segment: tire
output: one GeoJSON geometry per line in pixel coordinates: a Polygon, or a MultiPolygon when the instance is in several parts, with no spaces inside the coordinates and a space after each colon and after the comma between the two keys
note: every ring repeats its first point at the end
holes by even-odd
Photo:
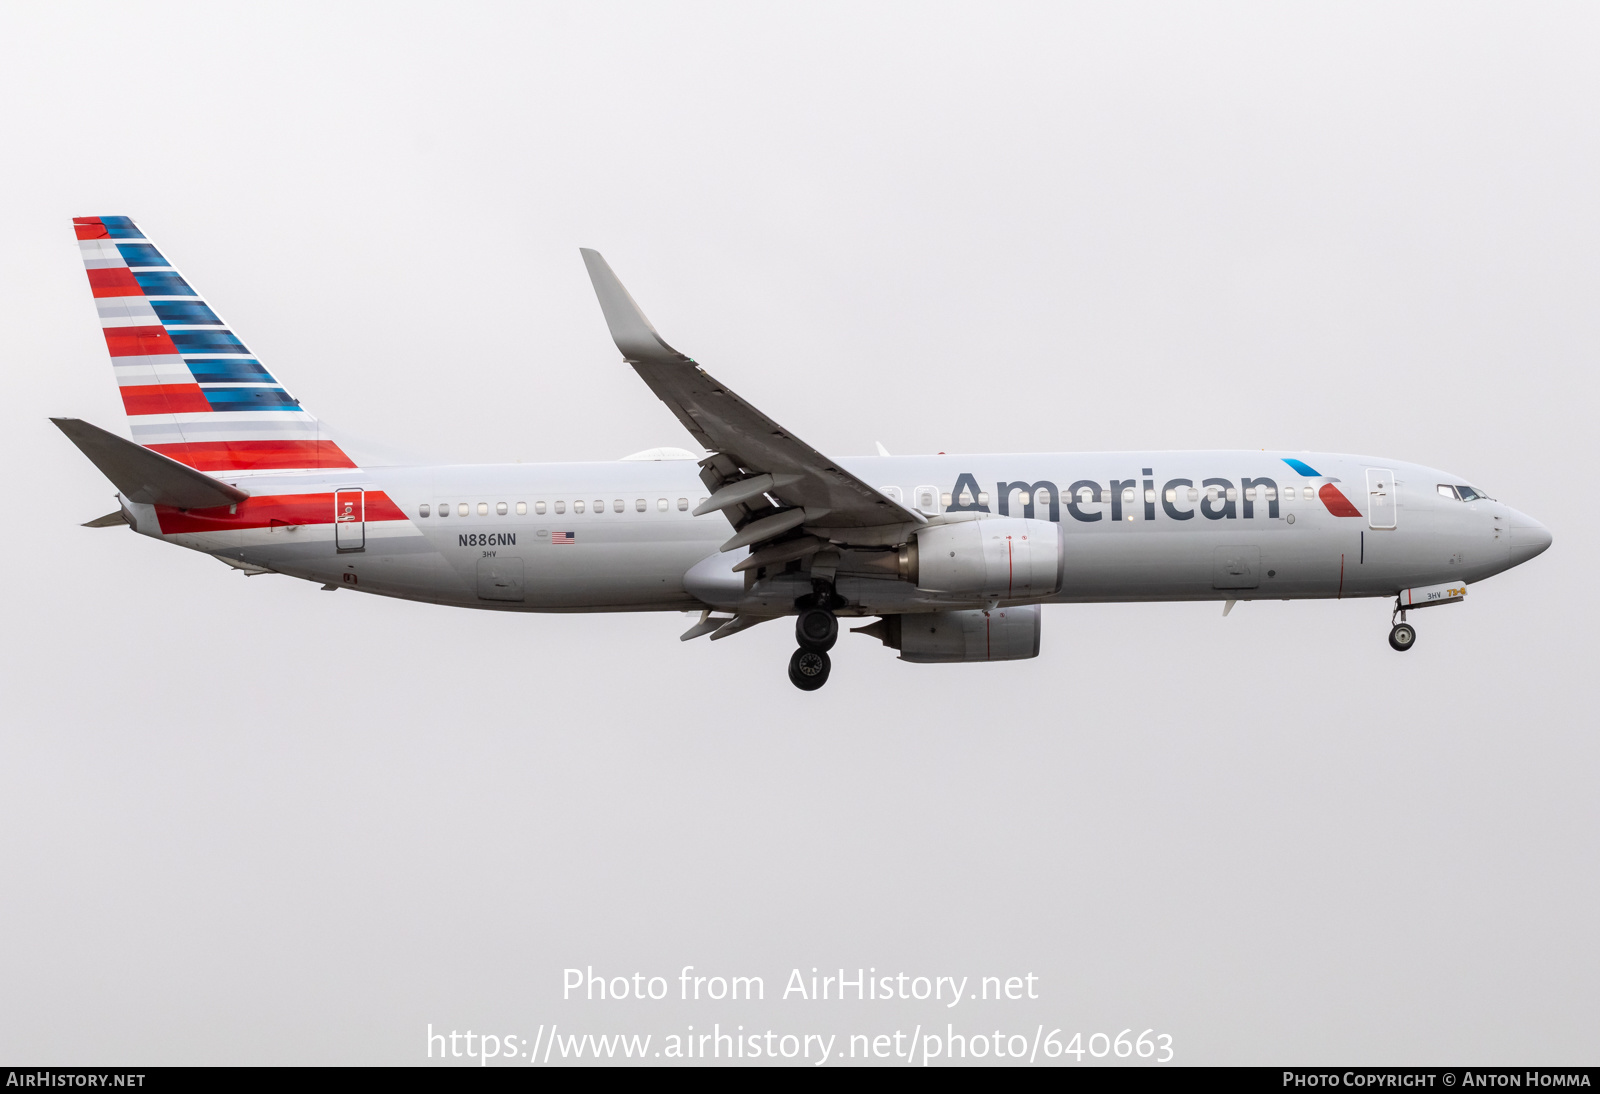
{"type": "Polygon", "coordinates": [[[1389,635],[1389,644],[1395,651],[1404,652],[1414,647],[1416,639],[1416,631],[1410,624],[1400,623],[1393,627],[1389,635]]]}
{"type": "Polygon", "coordinates": [[[796,619],[796,642],[802,649],[825,654],[835,645],[838,637],[838,621],[832,613],[822,609],[812,608],[801,612],[796,619]]]}
{"type": "Polygon", "coordinates": [[[796,687],[804,691],[813,691],[822,687],[828,679],[832,667],[827,652],[799,649],[792,655],[789,665],[789,678],[796,687]]]}

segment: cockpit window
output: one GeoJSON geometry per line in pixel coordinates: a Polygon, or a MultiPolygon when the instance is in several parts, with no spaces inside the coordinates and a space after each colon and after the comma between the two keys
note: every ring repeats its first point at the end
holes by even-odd
{"type": "Polygon", "coordinates": [[[1454,486],[1446,484],[1439,484],[1436,489],[1440,495],[1455,501],[1457,497],[1454,486]]]}
{"type": "Polygon", "coordinates": [[[1469,486],[1463,485],[1457,485],[1455,488],[1457,493],[1461,500],[1466,501],[1485,499],[1485,495],[1469,486]]]}

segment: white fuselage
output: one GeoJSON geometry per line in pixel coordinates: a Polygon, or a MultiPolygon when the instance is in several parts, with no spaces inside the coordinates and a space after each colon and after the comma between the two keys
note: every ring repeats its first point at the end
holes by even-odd
{"type": "MultiPolygon", "coordinates": [[[[1333,454],[1203,451],[859,458],[841,466],[921,512],[933,517],[956,508],[1058,521],[1066,543],[1065,585],[1049,602],[1393,597],[1401,589],[1490,577],[1542,551],[1551,537],[1538,523],[1493,499],[1463,501],[1439,494],[1439,484],[1465,484],[1462,478],[1404,462],[1333,454]],[[1321,496],[1330,482],[1347,506],[1321,496]]],[[[801,573],[770,573],[759,580],[731,569],[746,551],[718,552],[733,531],[723,514],[690,515],[707,493],[693,461],[386,467],[225,477],[258,500],[277,493],[299,500],[279,519],[242,526],[124,502],[138,530],[243,564],[359,591],[464,607],[547,612],[668,610],[712,607],[782,615],[810,585],[801,573]]],[[[851,614],[887,614],[983,606],[917,591],[910,583],[867,566],[855,570],[848,550],[835,582],[851,614]]]]}

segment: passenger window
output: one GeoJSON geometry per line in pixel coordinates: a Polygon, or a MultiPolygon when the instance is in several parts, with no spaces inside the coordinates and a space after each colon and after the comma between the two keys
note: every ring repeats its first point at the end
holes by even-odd
{"type": "Polygon", "coordinates": [[[1314,490],[1311,486],[1307,486],[1304,488],[1303,495],[1305,500],[1314,500],[1315,496],[1314,490]]]}
{"type": "MultiPolygon", "coordinates": [[[[700,497],[698,504],[703,504],[710,499],[707,497],[700,497]]],[[[680,501],[680,508],[684,508],[682,501],[680,501]]]]}
{"type": "Polygon", "coordinates": [[[687,498],[679,498],[677,501],[677,507],[679,511],[687,511],[689,507],[687,498]]]}
{"type": "Polygon", "coordinates": [[[646,499],[642,498],[636,499],[636,511],[641,513],[646,511],[647,507],[646,499]]]}
{"type": "Polygon", "coordinates": [[[897,503],[901,503],[903,499],[901,489],[897,486],[881,486],[879,491],[897,503]]]}
{"type": "Polygon", "coordinates": [[[566,504],[564,500],[557,500],[554,504],[554,510],[556,514],[564,514],[565,512],[566,504]]]}
{"type": "Polygon", "coordinates": [[[488,503],[484,502],[477,503],[477,513],[481,516],[487,516],[489,510],[488,503]]]}
{"type": "Polygon", "coordinates": [[[496,511],[497,515],[504,516],[508,514],[508,504],[504,502],[496,503],[496,511]]]}
{"type": "Polygon", "coordinates": [[[438,514],[441,519],[450,516],[450,507],[449,503],[440,503],[438,509],[438,514]]]}
{"type": "Polygon", "coordinates": [[[989,502],[989,496],[986,492],[980,491],[978,495],[978,505],[987,505],[989,502]]]}
{"type": "Polygon", "coordinates": [[[1195,502],[1199,500],[1199,490],[1195,487],[1189,487],[1187,493],[1189,502],[1195,502]]]}
{"type": "Polygon", "coordinates": [[[1165,501],[1169,503],[1175,503],[1177,500],[1177,490],[1174,488],[1169,488],[1165,490],[1165,501]]]}
{"type": "Polygon", "coordinates": [[[519,515],[526,515],[527,511],[527,506],[525,502],[519,502],[516,505],[516,513],[519,515]]]}
{"type": "Polygon", "coordinates": [[[581,500],[575,500],[573,504],[573,512],[576,514],[580,514],[585,512],[585,503],[581,500]]]}
{"type": "Polygon", "coordinates": [[[626,507],[625,503],[623,499],[618,498],[614,500],[613,507],[614,511],[618,513],[624,512],[626,507]]]}
{"type": "Polygon", "coordinates": [[[941,505],[947,508],[952,504],[952,495],[948,492],[941,494],[941,505]]]}
{"type": "Polygon", "coordinates": [[[1265,500],[1270,501],[1278,500],[1277,499],[1276,489],[1272,487],[1264,487],[1262,490],[1265,500]]]}
{"type": "Polygon", "coordinates": [[[916,507],[926,514],[931,515],[937,513],[937,490],[932,487],[918,487],[916,491],[916,507]]]}
{"type": "Polygon", "coordinates": [[[657,504],[658,511],[664,513],[669,510],[669,506],[668,499],[664,498],[659,498],[657,504]]]}
{"type": "Polygon", "coordinates": [[[464,517],[469,515],[469,503],[459,503],[458,508],[458,515],[464,517]]]}
{"type": "Polygon", "coordinates": [[[603,499],[596,499],[593,504],[593,509],[596,514],[600,514],[606,511],[606,506],[603,499]]]}
{"type": "Polygon", "coordinates": [[[1257,492],[1255,487],[1245,488],[1244,495],[1245,500],[1254,502],[1257,496],[1257,492]]]}
{"type": "Polygon", "coordinates": [[[426,503],[422,503],[419,507],[419,516],[422,518],[427,518],[430,514],[430,506],[426,503]]]}
{"type": "MultiPolygon", "coordinates": [[[[545,515],[546,511],[546,502],[541,500],[536,502],[534,506],[535,512],[538,515],[545,515]]],[[[519,505],[519,512],[521,511],[519,505]]]]}
{"type": "Polygon", "coordinates": [[[1122,490],[1122,500],[1125,504],[1129,504],[1135,502],[1135,492],[1133,488],[1129,487],[1122,490]]]}
{"type": "Polygon", "coordinates": [[[1230,487],[1226,489],[1226,499],[1229,501],[1236,501],[1238,498],[1238,493],[1237,488],[1230,487]]]}

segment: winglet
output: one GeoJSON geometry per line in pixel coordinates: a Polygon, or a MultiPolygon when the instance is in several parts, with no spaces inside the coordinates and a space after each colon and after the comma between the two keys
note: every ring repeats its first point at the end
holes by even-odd
{"type": "Polygon", "coordinates": [[[603,257],[595,249],[579,248],[612,337],[622,355],[630,362],[653,361],[686,362],[690,360],[665,343],[603,257]]]}

